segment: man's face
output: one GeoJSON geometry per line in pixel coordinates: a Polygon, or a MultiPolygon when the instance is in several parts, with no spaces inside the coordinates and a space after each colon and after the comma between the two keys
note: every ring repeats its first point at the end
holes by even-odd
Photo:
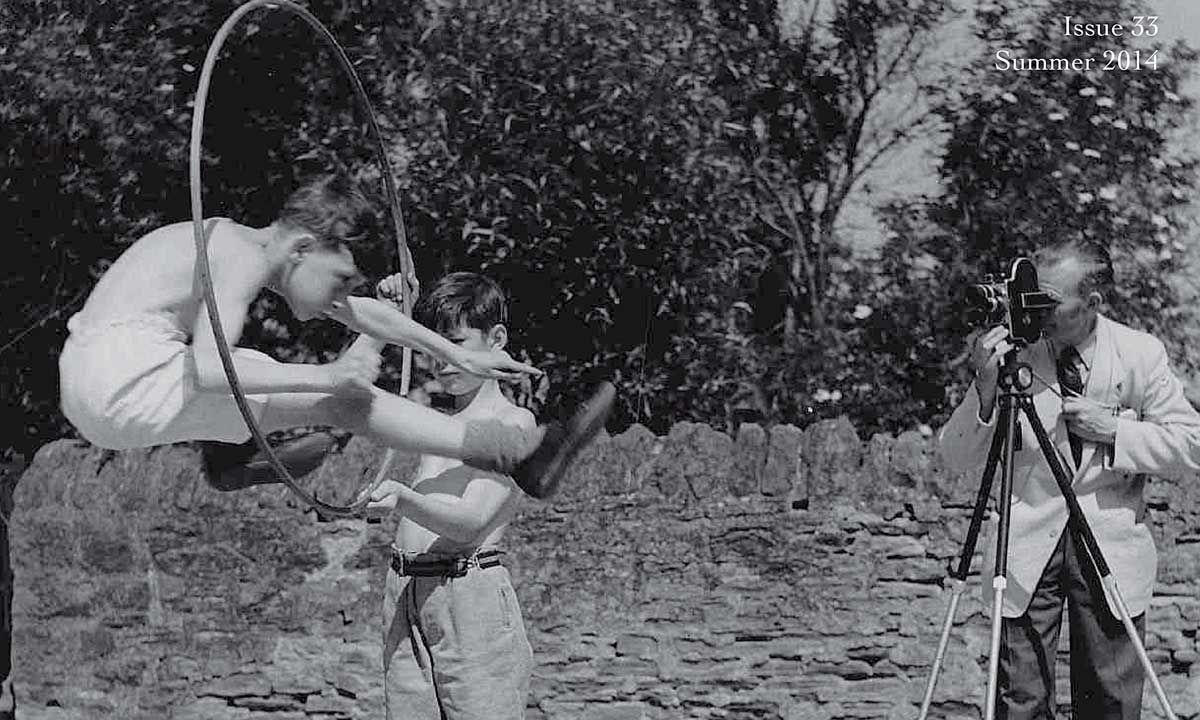
{"type": "Polygon", "coordinates": [[[1049,315],[1043,327],[1044,335],[1058,345],[1078,344],[1084,341],[1092,331],[1100,303],[1100,295],[1094,292],[1085,297],[1079,294],[1079,283],[1084,274],[1084,266],[1075,258],[1068,257],[1044,268],[1038,268],[1040,288],[1060,301],[1049,315]]]}
{"type": "MultiPolygon", "coordinates": [[[[444,337],[467,350],[478,351],[489,351],[495,348],[502,348],[506,338],[506,331],[502,325],[497,325],[487,331],[461,325],[455,329],[441,333],[444,337]]],[[[446,394],[459,397],[473,393],[478,390],[486,379],[467,373],[449,363],[439,362],[435,365],[437,379],[446,394]]]]}
{"type": "Polygon", "coordinates": [[[351,250],[344,245],[332,246],[314,243],[305,244],[298,252],[298,258],[291,267],[283,284],[282,293],[293,312],[300,320],[307,320],[321,316],[333,309],[335,303],[344,302],[351,291],[364,281],[357,268],[351,250]]]}

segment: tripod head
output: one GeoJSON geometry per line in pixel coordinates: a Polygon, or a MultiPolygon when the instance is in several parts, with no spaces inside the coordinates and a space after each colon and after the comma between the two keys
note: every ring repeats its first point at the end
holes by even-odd
{"type": "Polygon", "coordinates": [[[1004,395],[1011,395],[1016,394],[1027,395],[1029,390],[1033,386],[1034,376],[1032,368],[1028,363],[1018,360],[1019,347],[1013,347],[1005,355],[998,379],[997,384],[1004,395]]]}

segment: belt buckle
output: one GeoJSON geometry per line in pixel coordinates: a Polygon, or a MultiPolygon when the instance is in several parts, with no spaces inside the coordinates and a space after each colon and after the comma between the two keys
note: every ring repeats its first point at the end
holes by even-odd
{"type": "Polygon", "coordinates": [[[454,558],[450,563],[450,568],[446,574],[452,578],[457,578],[465,576],[468,572],[471,566],[471,562],[473,558],[454,558]]]}
{"type": "Polygon", "coordinates": [[[406,576],[409,564],[405,556],[405,553],[401,551],[394,544],[391,547],[392,560],[391,565],[393,570],[401,577],[406,576]]]}

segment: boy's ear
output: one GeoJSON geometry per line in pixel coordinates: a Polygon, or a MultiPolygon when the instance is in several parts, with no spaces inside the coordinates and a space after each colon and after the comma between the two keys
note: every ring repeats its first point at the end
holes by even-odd
{"type": "Polygon", "coordinates": [[[503,324],[496,324],[488,331],[487,336],[488,344],[493,348],[498,349],[502,349],[506,347],[508,339],[507,330],[503,324]]]}
{"type": "Polygon", "coordinates": [[[294,262],[299,262],[311,251],[318,245],[315,236],[310,233],[304,233],[294,238],[289,254],[289,258],[294,262]]]}

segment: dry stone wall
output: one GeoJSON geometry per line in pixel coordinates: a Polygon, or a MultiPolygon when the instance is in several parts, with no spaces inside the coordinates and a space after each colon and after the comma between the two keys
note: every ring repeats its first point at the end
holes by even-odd
{"type": "MultiPolygon", "coordinates": [[[[743,426],[736,438],[686,422],[660,438],[639,426],[593,445],[552,504],[529,502],[509,534],[509,561],[537,661],[528,710],[529,720],[656,720],[668,718],[807,720],[915,718],[948,600],[940,586],[964,539],[979,478],[954,476],[941,469],[930,440],[915,433],[861,441],[847,421],[839,419],[806,428],[743,426]]],[[[11,530],[15,573],[15,678],[22,719],[95,718],[209,720],[294,720],[383,717],[379,640],[381,589],[392,523],[320,522],[277,486],[220,495],[200,478],[197,453],[184,446],[117,454],[62,440],[44,447],[18,484],[11,530]]],[[[1150,483],[1151,517],[1162,558],[1147,640],[1148,651],[1180,718],[1200,718],[1200,505],[1196,479],[1150,483]]],[[[960,607],[932,717],[979,719],[985,689],[988,623],[975,578],[960,607]]],[[[359,478],[382,453],[368,444],[353,442],[322,469],[328,479],[359,478]]],[[[1060,700],[1068,698],[1066,664],[1060,661],[1060,700]]],[[[1144,717],[1161,716],[1148,692],[1144,717]]]]}

